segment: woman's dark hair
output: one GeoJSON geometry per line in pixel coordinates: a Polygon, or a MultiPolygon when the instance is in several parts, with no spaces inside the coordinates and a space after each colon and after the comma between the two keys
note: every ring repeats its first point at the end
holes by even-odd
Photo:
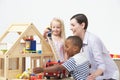
{"type": "Polygon", "coordinates": [[[67,39],[67,40],[71,40],[73,45],[78,46],[81,50],[82,46],[83,43],[81,38],[77,36],[69,36],[67,39]]]}
{"type": "Polygon", "coordinates": [[[85,25],[84,29],[86,30],[88,25],[88,20],[86,16],[87,15],[81,14],[77,14],[73,16],[69,19],[72,20],[74,17],[80,25],[81,24],[82,24],[84,21],[85,25]]]}

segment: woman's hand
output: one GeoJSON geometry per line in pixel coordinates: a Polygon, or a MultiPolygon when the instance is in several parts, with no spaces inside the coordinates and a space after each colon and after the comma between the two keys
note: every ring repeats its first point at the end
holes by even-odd
{"type": "Polygon", "coordinates": [[[96,76],[93,74],[92,74],[88,76],[87,79],[88,80],[95,80],[96,76]]]}

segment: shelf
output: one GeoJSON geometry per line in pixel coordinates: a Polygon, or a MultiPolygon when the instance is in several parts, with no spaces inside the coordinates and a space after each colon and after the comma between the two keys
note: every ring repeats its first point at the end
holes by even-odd
{"type": "Polygon", "coordinates": [[[114,60],[120,60],[120,58],[111,58],[114,60]]]}

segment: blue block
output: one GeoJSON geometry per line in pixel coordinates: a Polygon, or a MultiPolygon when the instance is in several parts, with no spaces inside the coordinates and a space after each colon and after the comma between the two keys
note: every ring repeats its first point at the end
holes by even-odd
{"type": "Polygon", "coordinates": [[[35,51],[36,51],[36,40],[32,40],[31,43],[31,45],[30,48],[31,46],[30,50],[35,51]]]}

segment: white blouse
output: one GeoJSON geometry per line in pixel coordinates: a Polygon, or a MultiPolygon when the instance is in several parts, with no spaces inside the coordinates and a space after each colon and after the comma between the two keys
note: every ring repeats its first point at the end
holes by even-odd
{"type": "Polygon", "coordinates": [[[96,78],[98,79],[95,80],[100,80],[104,79],[113,78],[117,79],[119,75],[119,71],[117,66],[113,60],[110,56],[109,52],[108,51],[105,47],[101,40],[96,36],[90,33],[91,32],[86,32],[85,35],[83,42],[83,45],[82,52],[83,50],[89,60],[91,64],[91,67],[90,72],[94,72],[95,70],[99,68],[103,70],[104,70],[104,71],[103,75],[102,75],[96,78]]]}

